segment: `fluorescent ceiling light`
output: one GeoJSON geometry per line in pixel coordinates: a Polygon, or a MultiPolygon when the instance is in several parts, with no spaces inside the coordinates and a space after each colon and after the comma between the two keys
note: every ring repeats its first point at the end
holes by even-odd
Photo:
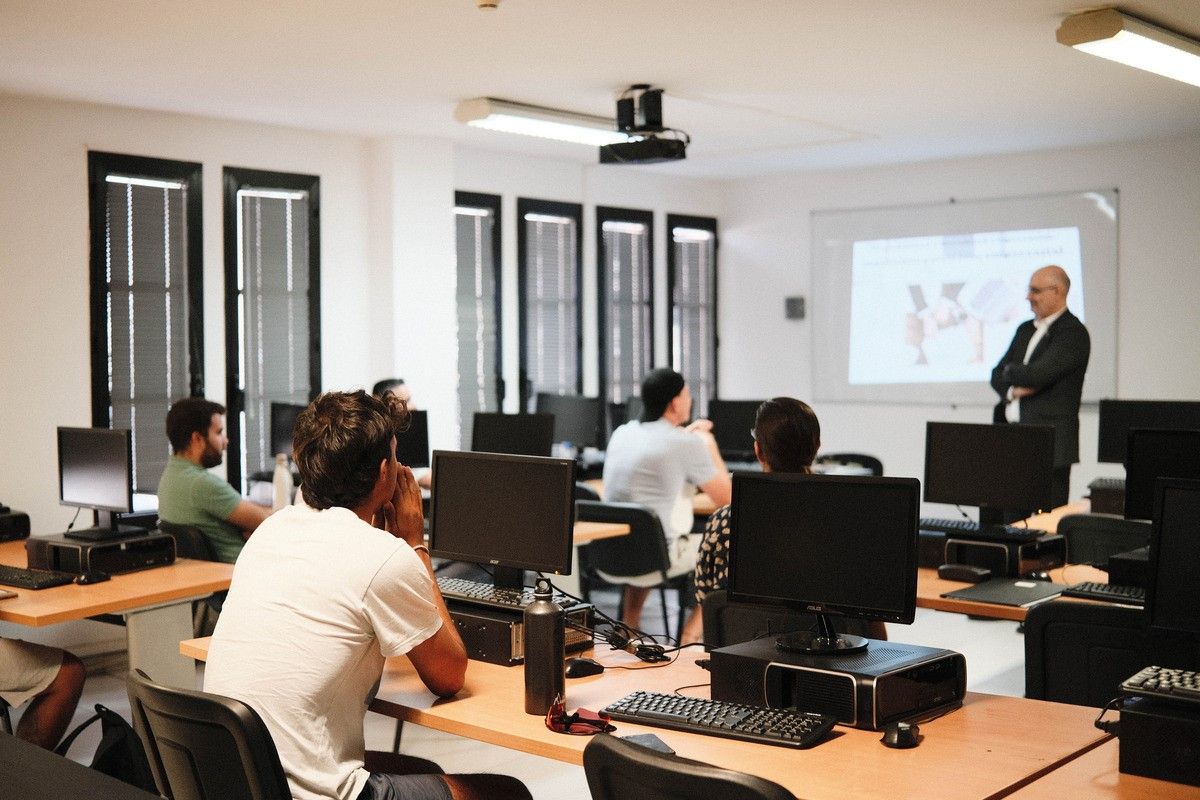
{"type": "Polygon", "coordinates": [[[616,123],[613,119],[489,98],[477,98],[460,102],[455,111],[455,117],[459,122],[486,129],[595,146],[628,141],[629,136],[616,130],[616,123]]]}
{"type": "Polygon", "coordinates": [[[1059,42],[1089,53],[1200,87],[1200,42],[1182,36],[1142,21],[1110,8],[1078,14],[1066,18],[1055,33],[1059,42]]]}

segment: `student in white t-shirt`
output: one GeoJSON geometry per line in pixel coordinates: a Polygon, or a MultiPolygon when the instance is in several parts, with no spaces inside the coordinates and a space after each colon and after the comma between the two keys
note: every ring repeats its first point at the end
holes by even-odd
{"type": "Polygon", "coordinates": [[[240,699],[256,709],[271,732],[294,797],[301,799],[378,800],[530,797],[520,781],[501,775],[410,774],[414,766],[401,755],[364,752],[363,720],[382,673],[385,657],[406,655],[431,693],[448,698],[463,688],[467,654],[433,578],[429,553],[423,542],[421,497],[411,471],[395,460],[395,433],[407,420],[403,402],[391,397],[377,398],[361,392],[322,394],[298,417],[293,449],[304,489],[304,504],[281,508],[257,529],[238,558],[228,596],[211,643],[204,690],[240,699]]]}

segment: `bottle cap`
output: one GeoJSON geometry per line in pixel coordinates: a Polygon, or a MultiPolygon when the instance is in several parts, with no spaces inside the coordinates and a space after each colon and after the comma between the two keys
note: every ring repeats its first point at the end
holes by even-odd
{"type": "Polygon", "coordinates": [[[548,596],[552,594],[552,586],[550,580],[546,578],[540,577],[536,579],[534,592],[535,596],[540,595],[544,595],[548,596]]]}

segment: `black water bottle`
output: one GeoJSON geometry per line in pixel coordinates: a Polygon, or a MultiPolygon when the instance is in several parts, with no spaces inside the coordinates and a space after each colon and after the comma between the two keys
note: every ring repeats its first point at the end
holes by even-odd
{"type": "Polygon", "coordinates": [[[524,652],[525,710],[527,714],[543,716],[548,712],[556,697],[564,693],[565,686],[564,663],[565,635],[565,611],[552,601],[552,592],[550,580],[540,577],[535,584],[534,601],[524,609],[524,652]]]}

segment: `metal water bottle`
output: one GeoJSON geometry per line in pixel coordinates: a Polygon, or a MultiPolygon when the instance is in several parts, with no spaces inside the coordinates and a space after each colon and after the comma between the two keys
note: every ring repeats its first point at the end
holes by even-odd
{"type": "Polygon", "coordinates": [[[523,617],[524,647],[525,712],[532,715],[544,716],[549,710],[557,695],[564,694],[565,686],[564,660],[565,640],[565,611],[552,601],[552,592],[550,580],[540,577],[535,584],[534,601],[525,608],[523,617]]]}
{"type": "Polygon", "coordinates": [[[294,490],[294,485],[288,462],[288,457],[285,453],[276,454],[276,464],[273,475],[273,495],[272,510],[278,510],[291,504],[294,490]]]}

